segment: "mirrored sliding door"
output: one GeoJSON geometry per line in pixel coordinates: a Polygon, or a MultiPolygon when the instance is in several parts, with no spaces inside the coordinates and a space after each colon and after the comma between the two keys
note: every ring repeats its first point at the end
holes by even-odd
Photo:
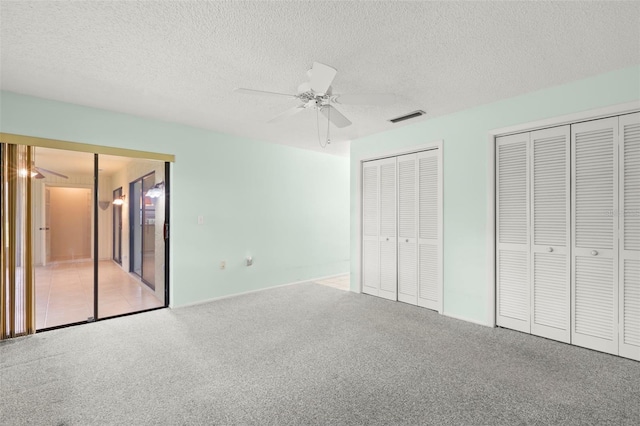
{"type": "Polygon", "coordinates": [[[169,306],[168,278],[169,162],[174,156],[0,133],[0,221],[2,225],[0,252],[0,340],[49,329],[169,306]]]}
{"type": "Polygon", "coordinates": [[[99,194],[103,194],[105,210],[98,212],[98,233],[101,243],[98,267],[98,319],[165,306],[165,245],[164,230],[166,205],[164,184],[165,162],[115,156],[99,155],[99,194]]]}
{"type": "Polygon", "coordinates": [[[32,182],[35,283],[36,311],[37,328],[40,329],[93,320],[94,308],[93,254],[92,250],[93,236],[94,154],[36,147],[32,182]]]}

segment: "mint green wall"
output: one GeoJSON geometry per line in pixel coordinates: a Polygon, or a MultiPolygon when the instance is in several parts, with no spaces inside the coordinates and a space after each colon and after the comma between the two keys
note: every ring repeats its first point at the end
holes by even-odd
{"type": "Polygon", "coordinates": [[[482,323],[488,323],[488,288],[487,277],[487,218],[488,134],[489,130],[622,103],[640,100],[640,67],[636,66],[528,94],[399,128],[395,130],[352,141],[351,148],[351,290],[358,291],[359,283],[355,281],[355,274],[358,270],[356,205],[359,201],[356,176],[360,169],[359,159],[375,157],[378,153],[407,150],[414,146],[440,140],[444,142],[444,313],[482,323]]]}
{"type": "Polygon", "coordinates": [[[349,272],[349,159],[227,135],[196,128],[4,92],[0,92],[0,131],[25,135],[156,152],[175,154],[176,158],[172,171],[172,258],[171,271],[172,305],[176,306],[247,291],[314,278],[349,272]],[[246,268],[244,260],[248,253],[254,257],[254,265],[246,268]],[[205,225],[197,225],[197,215],[204,215],[205,225]],[[220,260],[227,260],[227,270],[219,270],[220,260]]]}

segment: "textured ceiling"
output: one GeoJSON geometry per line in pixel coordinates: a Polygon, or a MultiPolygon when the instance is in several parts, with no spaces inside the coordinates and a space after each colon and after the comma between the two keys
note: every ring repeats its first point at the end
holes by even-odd
{"type": "MultiPolygon", "coordinates": [[[[401,99],[385,107],[343,105],[337,108],[355,124],[344,129],[331,128],[332,144],[324,151],[346,155],[349,140],[455,111],[640,63],[640,2],[309,2],[91,1],[1,1],[0,87],[4,90],[191,125],[252,138],[319,150],[315,111],[307,110],[278,124],[266,124],[273,116],[296,105],[296,100],[232,93],[237,86],[295,94],[298,85],[307,80],[306,72],[316,60],[339,70],[333,85],[334,93],[396,93],[401,99]],[[396,125],[385,120],[418,109],[427,110],[427,116],[396,125]]],[[[326,133],[326,121],[321,117],[321,135],[326,133]]]]}

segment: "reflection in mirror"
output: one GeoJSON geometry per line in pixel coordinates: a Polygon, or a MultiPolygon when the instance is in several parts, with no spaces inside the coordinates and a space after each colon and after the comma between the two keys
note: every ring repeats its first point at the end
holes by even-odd
{"type": "Polygon", "coordinates": [[[146,193],[156,185],[164,180],[164,162],[105,155],[99,155],[99,198],[112,201],[107,210],[98,212],[98,228],[100,247],[98,274],[98,319],[164,306],[165,302],[164,245],[163,229],[165,213],[165,198],[163,193],[156,197],[150,197],[146,193]],[[119,198],[123,203],[112,203],[119,198]]]}
{"type": "Polygon", "coordinates": [[[34,170],[38,173],[32,178],[33,234],[34,250],[33,254],[35,271],[36,328],[40,329],[86,321],[93,316],[94,293],[93,274],[93,225],[92,208],[94,176],[94,154],[86,153],[35,147],[34,170]]]}

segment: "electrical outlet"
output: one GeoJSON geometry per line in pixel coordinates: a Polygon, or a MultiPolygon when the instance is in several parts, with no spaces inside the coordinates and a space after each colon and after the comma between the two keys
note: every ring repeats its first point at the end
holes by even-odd
{"type": "Polygon", "coordinates": [[[220,262],[220,269],[223,270],[226,268],[226,260],[225,262],[224,260],[220,262]]]}
{"type": "Polygon", "coordinates": [[[197,220],[198,225],[203,225],[204,223],[204,218],[203,216],[199,216],[198,215],[197,220]]]}

